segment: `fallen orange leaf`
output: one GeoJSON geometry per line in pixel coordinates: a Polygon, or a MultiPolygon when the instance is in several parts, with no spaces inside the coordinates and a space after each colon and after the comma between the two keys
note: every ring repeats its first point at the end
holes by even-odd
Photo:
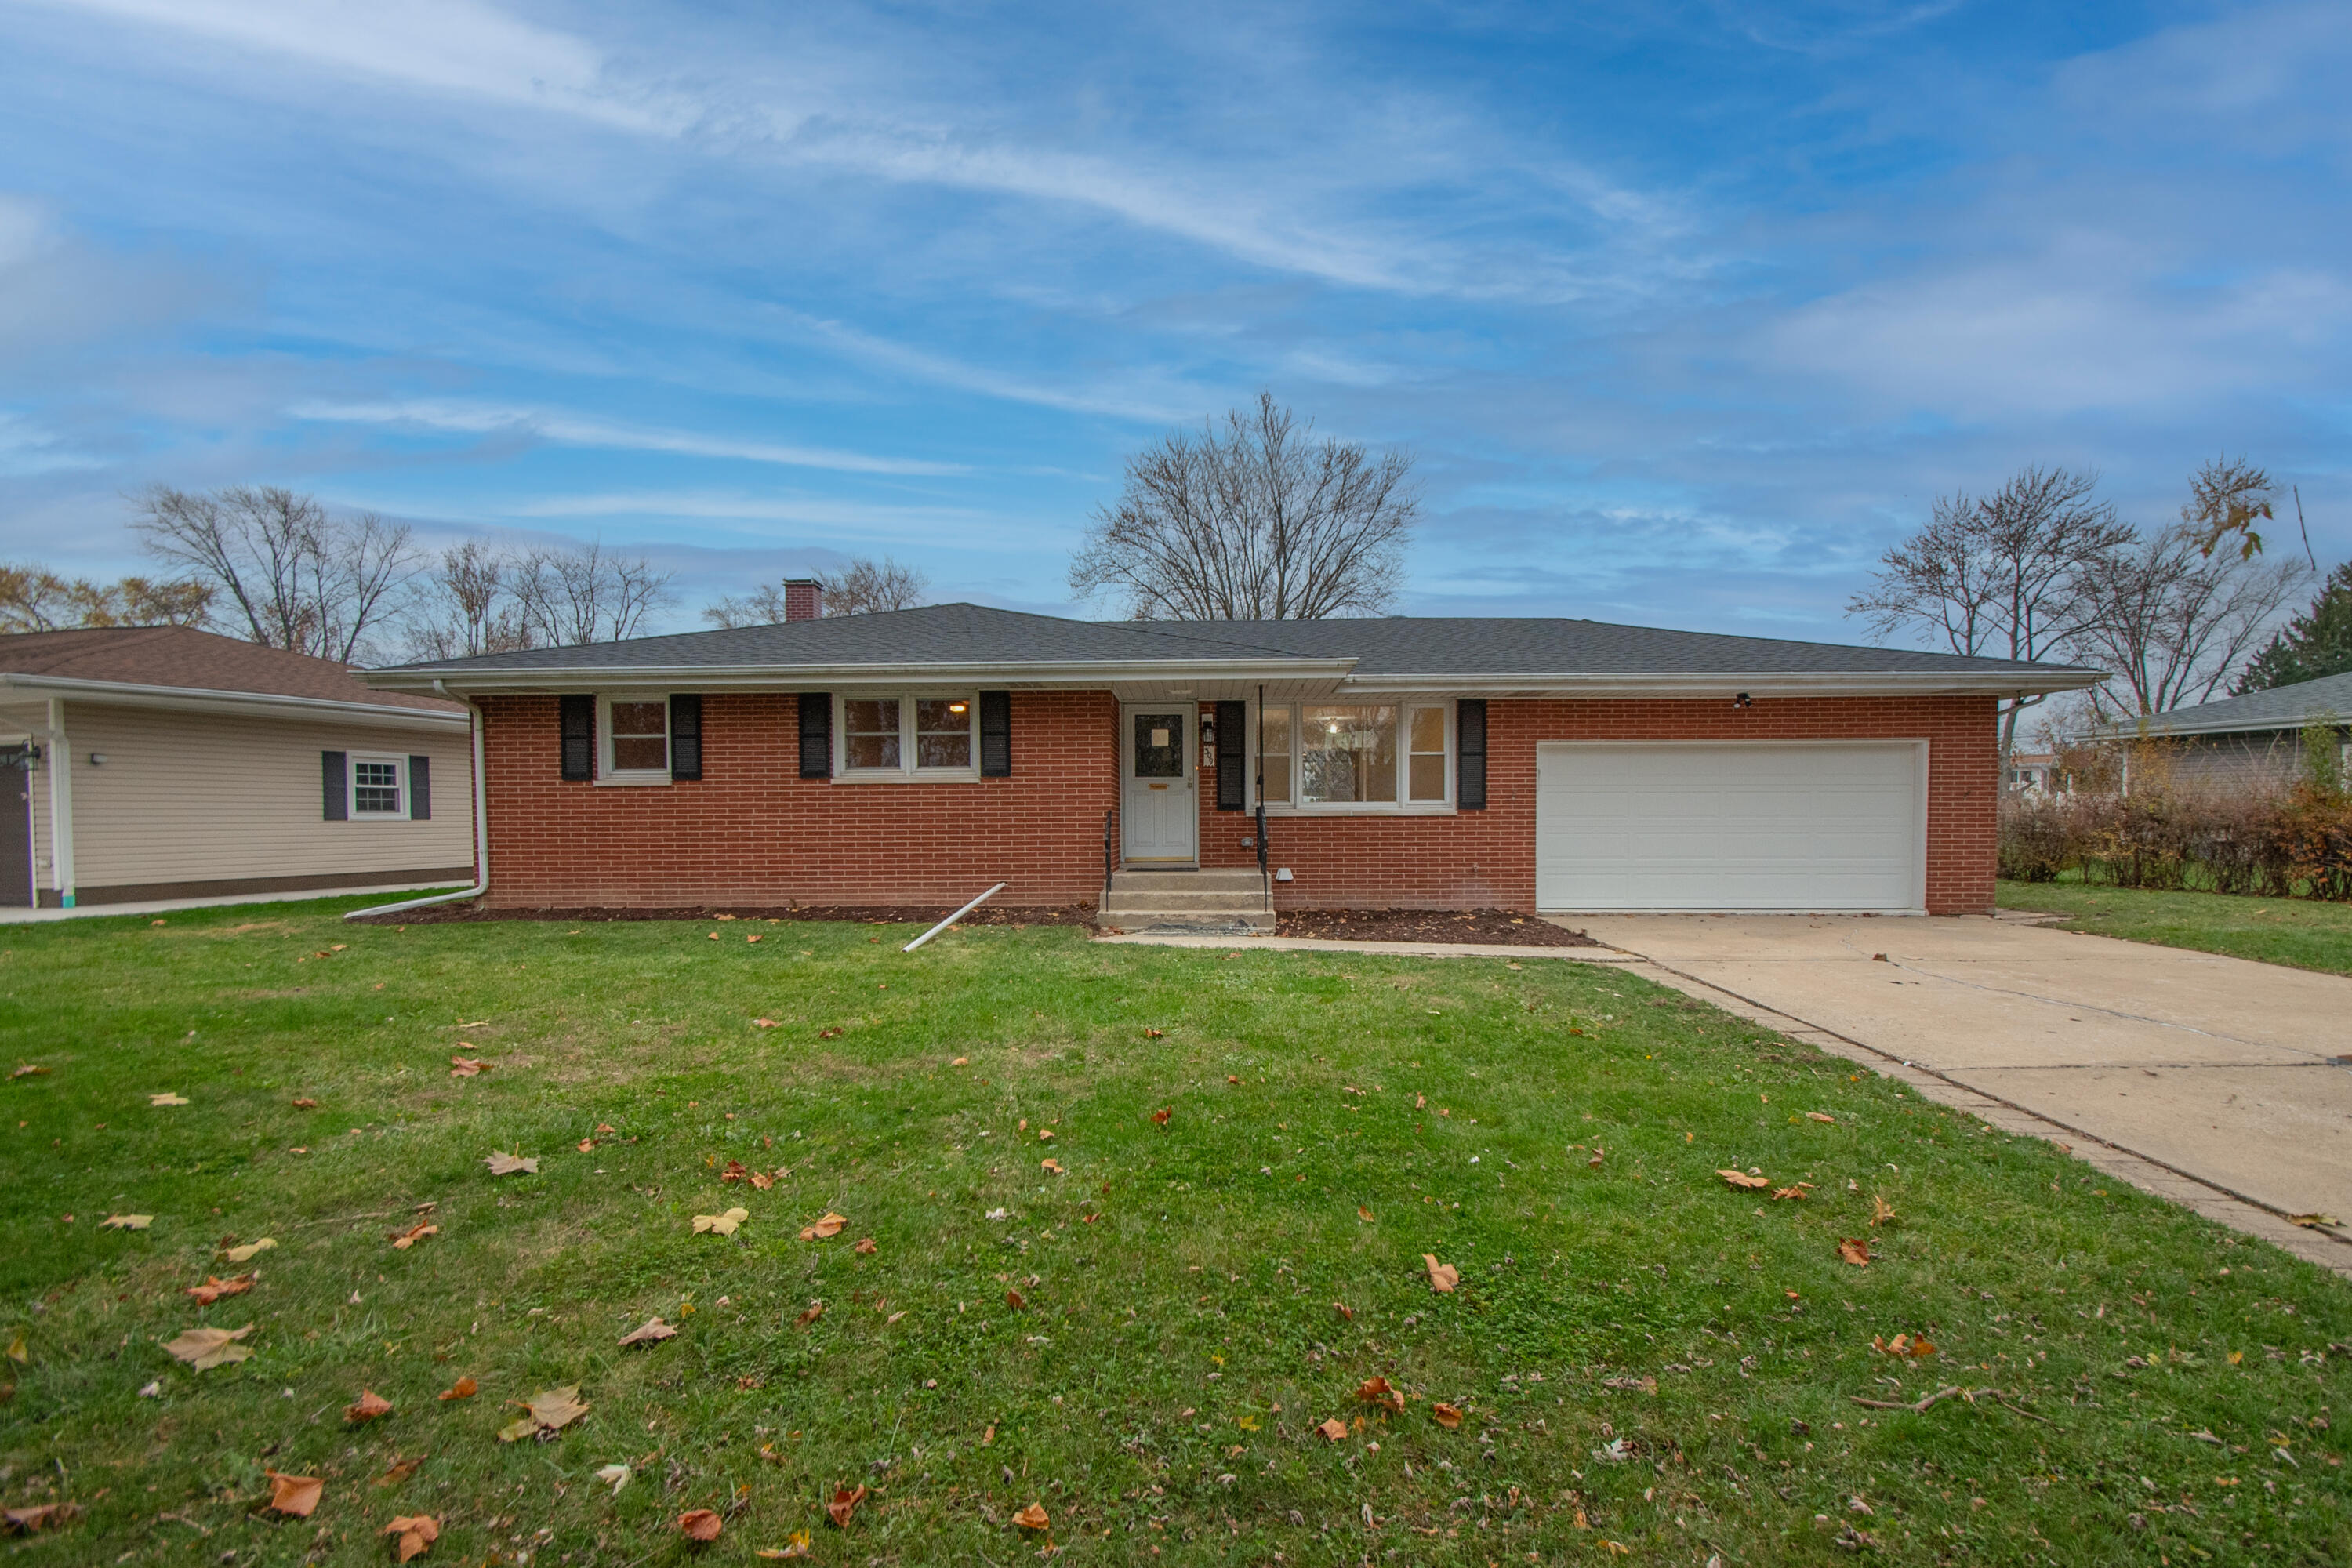
{"type": "Polygon", "coordinates": [[[1441,1426],[1450,1430],[1458,1428],[1464,1418],[1464,1412],[1452,1405],[1444,1403],[1434,1403],[1432,1407],[1433,1416],[1441,1426]]]}
{"type": "Polygon", "coordinates": [[[1013,1514],[1013,1521],[1018,1527],[1032,1531],[1044,1531],[1049,1528],[1050,1520],[1047,1512],[1039,1502],[1033,1501],[1013,1514]]]}
{"type": "Polygon", "coordinates": [[[386,1525],[383,1533],[399,1536],[395,1551],[397,1562],[404,1563],[423,1553],[437,1537],[439,1531],[438,1521],[432,1515],[396,1517],[386,1525]]]}
{"type": "Polygon", "coordinates": [[[1161,1109],[1151,1113],[1150,1120],[1154,1124],[1164,1125],[1168,1123],[1172,1112],[1172,1107],[1161,1109]]]}
{"type": "Polygon", "coordinates": [[[271,1484],[271,1495],[268,1507],[274,1510],[294,1517],[310,1517],[324,1493],[322,1478],[297,1476],[272,1471],[265,1471],[271,1484]]]}
{"type": "Polygon", "coordinates": [[[396,1459],[384,1473],[375,1478],[372,1483],[374,1487],[384,1488],[400,1484],[415,1474],[427,1456],[421,1454],[406,1459],[396,1459]]]}
{"type": "Polygon", "coordinates": [[[1005,1300],[1008,1307],[1016,1311],[1025,1310],[1026,1303],[1024,1299],[1018,1290],[1009,1289],[1005,1294],[1005,1300]]]}
{"type": "Polygon", "coordinates": [[[1757,1175],[1753,1175],[1733,1169],[1718,1169],[1717,1173],[1735,1189],[1755,1190],[1771,1186],[1770,1179],[1757,1175]]]}
{"type": "Polygon", "coordinates": [[[1459,1271],[1454,1266],[1442,1263],[1433,1255],[1425,1254],[1423,1261],[1432,1289],[1435,1292],[1450,1293],[1455,1290],[1459,1279],[1459,1271]]]}
{"type": "Polygon", "coordinates": [[[360,1423],[373,1420],[392,1413],[394,1406],[381,1396],[364,1387],[358,1401],[343,1409],[346,1422],[360,1423]]]}
{"type": "Polygon", "coordinates": [[[478,1058],[468,1058],[452,1056],[450,1076],[463,1078],[477,1076],[495,1066],[494,1062],[478,1058]]]}
{"type": "Polygon", "coordinates": [[[1868,1224],[1874,1226],[1892,1221],[1897,1217],[1895,1213],[1881,1194],[1873,1194],[1874,1213],[1868,1224]]]}
{"type": "Polygon", "coordinates": [[[257,1278],[257,1273],[250,1273],[226,1280],[208,1275],[205,1283],[200,1286],[185,1288],[185,1291],[202,1305],[210,1305],[223,1298],[242,1294],[251,1289],[257,1278]]]}
{"type": "Polygon", "coordinates": [[[869,1237],[861,1238],[855,1244],[853,1251],[860,1255],[875,1255],[878,1250],[878,1247],[874,1238],[869,1237]]]}
{"type": "Polygon", "coordinates": [[[389,1238],[394,1249],[406,1250],[412,1247],[415,1242],[426,1237],[438,1234],[439,1226],[429,1223],[420,1223],[403,1232],[391,1233],[389,1238]]]}
{"type": "Polygon", "coordinates": [[[1358,1218],[1364,1223],[1374,1223],[1375,1217],[1371,1211],[1367,1207],[1360,1205],[1358,1212],[1358,1218]]]}
{"type": "Polygon", "coordinates": [[[826,1505],[827,1516],[836,1528],[846,1529],[857,1505],[868,1495],[866,1487],[861,1484],[854,1489],[836,1489],[833,1498],[826,1505]]]}
{"type": "Polygon", "coordinates": [[[438,1399],[444,1402],[471,1398],[478,1391],[478,1384],[469,1376],[461,1376],[451,1388],[437,1395],[438,1399]]]}
{"type": "Polygon", "coordinates": [[[1376,1375],[1360,1384],[1358,1392],[1359,1398],[1387,1409],[1392,1414],[1402,1414],[1405,1402],[1403,1394],[1388,1384],[1384,1377],[1376,1375]]]}
{"type": "Polygon", "coordinates": [[[700,1542],[708,1542],[719,1539],[723,1528],[723,1521],[718,1513],[706,1508],[683,1512],[677,1520],[677,1529],[689,1539],[700,1542]]]}
{"type": "Polygon", "coordinates": [[[624,1347],[641,1344],[653,1344],[675,1336],[679,1331],[656,1315],[620,1339],[618,1344],[624,1347]]]}
{"type": "Polygon", "coordinates": [[[1344,1439],[1348,1435],[1347,1424],[1335,1416],[1318,1425],[1316,1430],[1328,1441],[1336,1443],[1344,1439]]]}
{"type": "Polygon", "coordinates": [[[1866,1267],[1870,1260],[1868,1242],[1860,1238],[1842,1238],[1838,1245],[1838,1256],[1844,1261],[1856,1267],[1866,1267]]]}
{"type": "Polygon", "coordinates": [[[805,1241],[826,1239],[839,1234],[845,1225],[845,1216],[828,1211],[824,1215],[803,1229],[799,1234],[799,1239],[805,1241]]]}
{"type": "Polygon", "coordinates": [[[821,1317],[824,1310],[824,1304],[820,1301],[813,1304],[796,1318],[796,1326],[804,1329],[811,1325],[821,1317]]]}

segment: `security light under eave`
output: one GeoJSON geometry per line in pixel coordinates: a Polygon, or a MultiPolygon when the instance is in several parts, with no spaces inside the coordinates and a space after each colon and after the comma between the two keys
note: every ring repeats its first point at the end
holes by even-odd
{"type": "Polygon", "coordinates": [[[961,715],[967,711],[968,708],[966,703],[959,701],[950,703],[948,709],[950,713],[961,715]]]}

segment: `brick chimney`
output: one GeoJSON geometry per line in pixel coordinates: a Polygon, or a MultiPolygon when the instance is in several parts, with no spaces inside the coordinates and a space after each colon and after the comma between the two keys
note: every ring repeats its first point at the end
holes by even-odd
{"type": "Polygon", "coordinates": [[[823,612],[823,592],[821,583],[815,579],[787,579],[783,584],[785,597],[785,620],[789,622],[820,618],[823,612]]]}

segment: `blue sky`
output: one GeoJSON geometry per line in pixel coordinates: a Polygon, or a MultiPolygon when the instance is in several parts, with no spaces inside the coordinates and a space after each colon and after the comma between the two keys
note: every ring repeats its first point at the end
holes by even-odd
{"type": "Polygon", "coordinates": [[[124,494],[146,484],[281,483],[414,521],[425,540],[602,538],[677,571],[680,627],[711,597],[858,553],[891,553],[929,572],[939,596],[1058,611],[1070,547],[1144,440],[1269,389],[1336,435],[1412,451],[1426,495],[1405,607],[1418,613],[1545,614],[1858,641],[1843,600],[1942,491],[1990,486],[2027,461],[2096,468],[2127,517],[2168,519],[2199,458],[2227,448],[2299,485],[2323,565],[2352,552],[2346,371],[2352,365],[2351,16],[2338,5],[569,5],[459,0],[0,0],[0,554],[90,574],[138,569],[124,494]]]}

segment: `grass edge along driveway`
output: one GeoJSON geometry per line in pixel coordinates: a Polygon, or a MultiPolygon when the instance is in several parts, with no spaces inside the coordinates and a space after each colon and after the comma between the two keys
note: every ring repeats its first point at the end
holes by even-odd
{"type": "Polygon", "coordinates": [[[2215,953],[2345,975],[2352,975],[2352,905],[2194,891],[2165,891],[2092,887],[2072,882],[2036,884],[2004,881],[1998,884],[1997,901],[2000,908],[2060,914],[2060,929],[2215,953]]]}
{"type": "Polygon", "coordinates": [[[0,1066],[47,1068],[4,1080],[0,1336],[24,1355],[0,1363],[0,1500],[42,1526],[11,1546],[57,1563],[237,1552],[236,1563],[382,1562],[394,1518],[435,1520],[427,1562],[666,1563],[807,1548],[823,1561],[1222,1563],[1829,1562],[1872,1551],[1890,1561],[2340,1561],[2351,1549],[2341,1476],[2352,1298],[2342,1282],[1819,1053],[1617,971],[1571,963],[1102,947],[1067,930],[969,930],[903,956],[900,929],[755,922],[350,927],[331,902],[19,928],[0,943],[0,1066]],[[246,1328],[247,1358],[197,1371],[163,1348],[184,1330],[246,1328]],[[583,1415],[535,1432],[526,1402],[575,1387],[583,1415]],[[274,1475],[321,1483],[308,1516],[273,1510],[274,1475]],[[252,1274],[252,1289],[202,1306],[189,1289],[252,1274]],[[705,1510],[721,1534],[699,1547],[677,1522],[705,1510]],[[536,1161],[537,1171],[492,1175],[493,1150],[536,1161]]]}

